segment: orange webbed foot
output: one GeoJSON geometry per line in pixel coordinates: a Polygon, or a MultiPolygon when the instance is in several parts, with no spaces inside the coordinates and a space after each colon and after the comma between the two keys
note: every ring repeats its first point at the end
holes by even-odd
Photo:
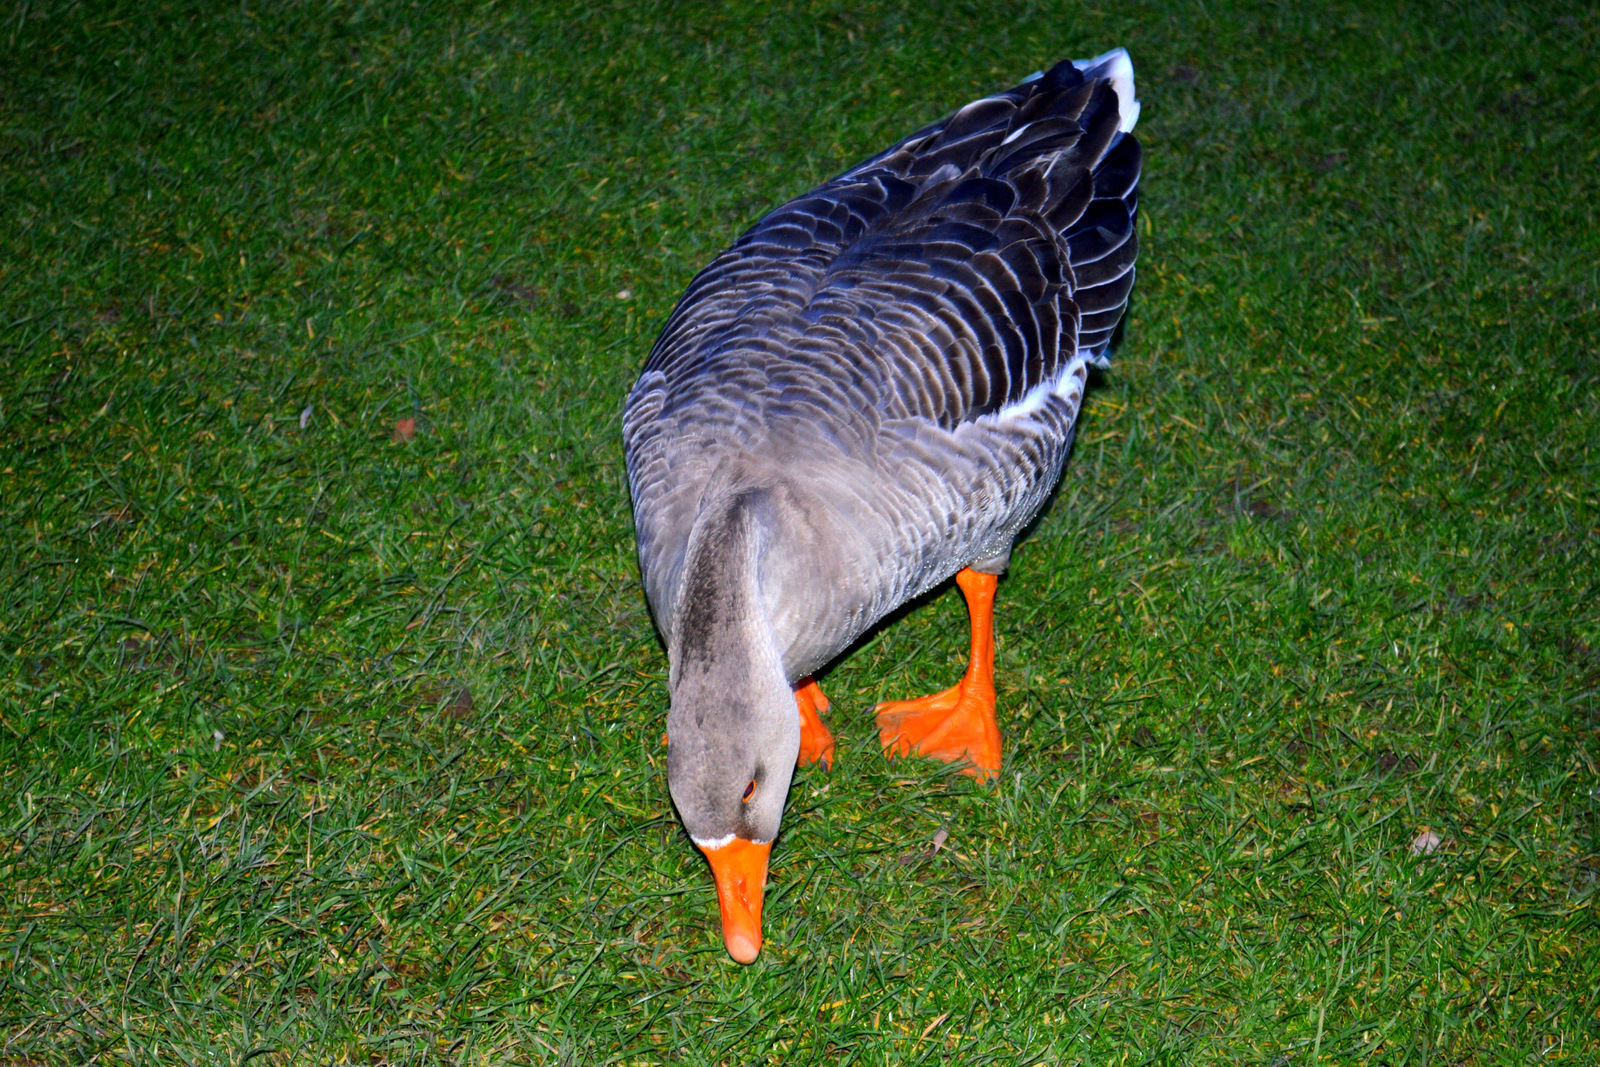
{"type": "Polygon", "coordinates": [[[983,781],[999,771],[1001,760],[1001,739],[995,716],[995,694],[993,683],[992,603],[998,577],[964,568],[955,578],[967,601],[972,628],[971,658],[962,682],[940,693],[917,699],[878,704],[876,719],[883,747],[889,756],[915,754],[952,762],[965,760],[970,766],[963,772],[983,781]]]}
{"type": "Polygon", "coordinates": [[[823,763],[824,769],[831,770],[835,749],[835,740],[820,718],[820,714],[828,710],[830,703],[813,678],[807,677],[798,682],[794,692],[801,723],[801,745],[797,765],[802,766],[817,762],[823,763]]]}
{"type": "Polygon", "coordinates": [[[995,717],[995,699],[992,686],[969,685],[964,682],[938,694],[918,699],[886,702],[878,705],[876,719],[883,748],[892,756],[916,754],[949,762],[964,760],[971,764],[964,772],[983,781],[999,771],[1001,756],[1001,737],[995,717]]]}

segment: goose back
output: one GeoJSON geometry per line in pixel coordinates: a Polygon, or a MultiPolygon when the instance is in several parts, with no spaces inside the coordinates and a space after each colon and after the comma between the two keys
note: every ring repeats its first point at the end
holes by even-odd
{"type": "Polygon", "coordinates": [[[1079,66],[1069,62],[1003,93],[976,101],[765,216],[693,279],[664,328],[626,405],[624,435],[646,591],[670,647],[674,601],[692,528],[709,503],[746,487],[781,484],[791,520],[771,535],[763,590],[792,675],[816,669],[886,611],[969,564],[1001,565],[1017,532],[1042,505],[1066,458],[1089,364],[1103,362],[1133,282],[1140,147],[1128,131],[1136,110],[1125,52],[1079,66]]]}

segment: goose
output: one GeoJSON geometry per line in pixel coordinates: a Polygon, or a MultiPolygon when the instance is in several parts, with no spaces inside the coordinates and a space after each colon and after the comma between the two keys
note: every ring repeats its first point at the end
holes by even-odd
{"type": "Polygon", "coordinates": [[[970,665],[957,685],[932,696],[877,705],[876,722],[885,752],[957,762],[979,780],[997,774],[1002,756],[993,682],[993,599],[1015,539],[1060,480],[1091,365],[1104,366],[1133,284],[1141,147],[1131,133],[1139,112],[1130,57],[1120,48],[1091,60],[1063,61],[1006,91],[977,100],[766,215],[695,276],[663,327],[624,406],[623,435],[642,582],[669,659],[668,790],[691,839],[711,864],[727,954],[747,965],[759,956],[764,880],[795,766],[833,763],[834,741],[822,717],[830,705],[813,676],[892,610],[954,576],[970,610],[970,665]]]}

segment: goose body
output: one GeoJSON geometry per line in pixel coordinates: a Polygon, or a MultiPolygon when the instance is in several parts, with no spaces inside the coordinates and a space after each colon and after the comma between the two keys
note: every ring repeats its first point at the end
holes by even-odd
{"type": "MultiPolygon", "coordinates": [[[[1008,561],[1013,540],[1054,488],[1070,446],[1090,364],[1103,363],[1133,282],[1140,147],[1130,133],[1138,112],[1129,57],[1120,49],[1091,61],[1064,62],[1010,90],[976,101],[766,216],[694,278],[657,340],[625,405],[624,440],[644,585],[670,660],[669,784],[690,835],[713,862],[729,952],[746,963],[759,951],[761,882],[796,758],[832,748],[816,712],[827,705],[808,678],[891,610],[960,571],[974,617],[974,670],[979,661],[979,607],[1008,561]]],[[[980,775],[998,769],[998,738],[987,677],[989,748],[900,741],[900,749],[968,759],[980,775]]]]}

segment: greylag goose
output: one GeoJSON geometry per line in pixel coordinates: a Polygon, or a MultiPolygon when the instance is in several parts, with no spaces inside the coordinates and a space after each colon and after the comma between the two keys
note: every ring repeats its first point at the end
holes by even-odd
{"type": "Polygon", "coordinates": [[[877,722],[885,751],[961,762],[979,779],[999,771],[1002,744],[994,715],[992,601],[1016,536],[1052,492],[1069,449],[1090,363],[1103,365],[1134,280],[1140,144],[1130,135],[1139,111],[1129,56],[1120,48],[1090,61],[1065,61],[1009,90],[974,102],[765,216],[694,278],[661,332],[626,403],[623,432],[643,583],[669,657],[668,778],[673,802],[715,876],[726,949],[738,962],[752,963],[761,948],[761,907],[768,860],[796,763],[833,761],[833,740],[820,716],[828,704],[811,676],[894,608],[955,575],[972,623],[970,665],[958,685],[931,697],[878,705],[877,722]]]}

